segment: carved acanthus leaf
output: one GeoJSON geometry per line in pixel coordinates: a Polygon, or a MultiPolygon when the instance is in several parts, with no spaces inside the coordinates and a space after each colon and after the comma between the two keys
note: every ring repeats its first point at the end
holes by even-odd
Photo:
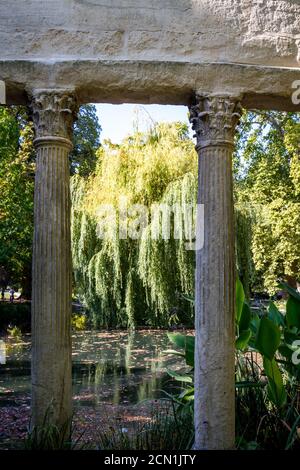
{"type": "Polygon", "coordinates": [[[66,91],[49,90],[43,91],[44,90],[36,92],[33,96],[31,104],[32,114],[34,124],[37,138],[52,136],[59,136],[71,140],[72,136],[72,127],[74,122],[77,118],[78,107],[74,94],[66,91]]]}
{"type": "Polygon", "coordinates": [[[233,144],[235,131],[237,125],[242,113],[242,109],[239,101],[227,96],[204,96],[196,95],[196,104],[190,107],[190,120],[197,139],[197,147],[202,148],[209,145],[226,144],[233,144]]]}

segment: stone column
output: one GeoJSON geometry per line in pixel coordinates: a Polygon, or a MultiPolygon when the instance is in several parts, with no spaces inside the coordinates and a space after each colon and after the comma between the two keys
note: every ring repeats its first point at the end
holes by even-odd
{"type": "Polygon", "coordinates": [[[69,167],[69,153],[72,147],[71,139],[73,122],[76,117],[76,100],[72,94],[65,91],[48,90],[46,91],[36,91],[33,95],[31,106],[36,136],[34,143],[37,152],[34,207],[33,277],[32,308],[32,426],[43,424],[46,414],[50,423],[62,426],[70,420],[72,412],[71,341],[71,329],[70,325],[72,285],[71,268],[69,167]]]}
{"type": "Polygon", "coordinates": [[[195,320],[196,337],[195,358],[195,449],[234,449],[235,437],[235,332],[234,320],[235,300],[235,268],[234,221],[232,170],[232,158],[235,128],[240,116],[240,106],[238,101],[228,96],[197,96],[195,105],[190,108],[190,119],[197,138],[196,149],[199,155],[198,204],[204,204],[204,247],[196,251],[195,320]]]}

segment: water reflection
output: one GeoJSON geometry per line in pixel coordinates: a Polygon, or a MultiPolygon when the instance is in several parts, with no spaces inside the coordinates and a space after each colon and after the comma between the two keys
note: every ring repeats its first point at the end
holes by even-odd
{"type": "MultiPolygon", "coordinates": [[[[166,373],[167,366],[173,369],[179,369],[183,367],[182,360],[176,356],[166,356],[161,353],[170,346],[165,331],[133,331],[129,332],[121,331],[81,332],[73,335],[73,391],[74,401],[77,406],[91,406],[98,407],[102,404],[109,403],[116,405],[134,404],[149,398],[158,398],[163,396],[163,390],[170,391],[176,386],[166,373]]],[[[10,338],[6,342],[6,365],[0,365],[0,406],[12,402],[16,404],[20,398],[30,395],[30,335],[26,335],[17,341],[10,338]]]]}

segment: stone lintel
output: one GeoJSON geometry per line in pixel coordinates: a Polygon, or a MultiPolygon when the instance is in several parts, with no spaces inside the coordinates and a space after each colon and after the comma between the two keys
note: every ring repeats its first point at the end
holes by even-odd
{"type": "Polygon", "coordinates": [[[193,99],[194,90],[200,90],[208,94],[222,94],[243,95],[242,106],[248,109],[269,109],[287,111],[300,111],[300,106],[292,103],[293,83],[300,78],[300,68],[272,67],[230,63],[198,63],[178,62],[89,60],[83,61],[75,60],[47,62],[37,61],[15,60],[17,61],[0,61],[0,78],[6,82],[8,104],[28,104],[32,90],[40,88],[70,88],[75,89],[79,104],[90,103],[111,103],[115,104],[128,103],[190,105],[193,99]]]}

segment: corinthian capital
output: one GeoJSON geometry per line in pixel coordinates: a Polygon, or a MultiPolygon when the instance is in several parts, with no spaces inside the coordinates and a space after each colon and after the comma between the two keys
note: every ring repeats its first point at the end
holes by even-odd
{"type": "Polygon", "coordinates": [[[196,95],[196,103],[190,107],[190,120],[197,139],[197,149],[203,148],[212,145],[233,145],[234,141],[235,128],[238,123],[241,116],[242,109],[238,100],[228,96],[208,96],[196,95]]]}
{"type": "Polygon", "coordinates": [[[78,109],[75,95],[69,91],[63,90],[38,90],[32,95],[31,107],[34,125],[37,139],[48,137],[58,137],[71,140],[72,136],[72,126],[77,117],[77,113],[78,109]]]}

